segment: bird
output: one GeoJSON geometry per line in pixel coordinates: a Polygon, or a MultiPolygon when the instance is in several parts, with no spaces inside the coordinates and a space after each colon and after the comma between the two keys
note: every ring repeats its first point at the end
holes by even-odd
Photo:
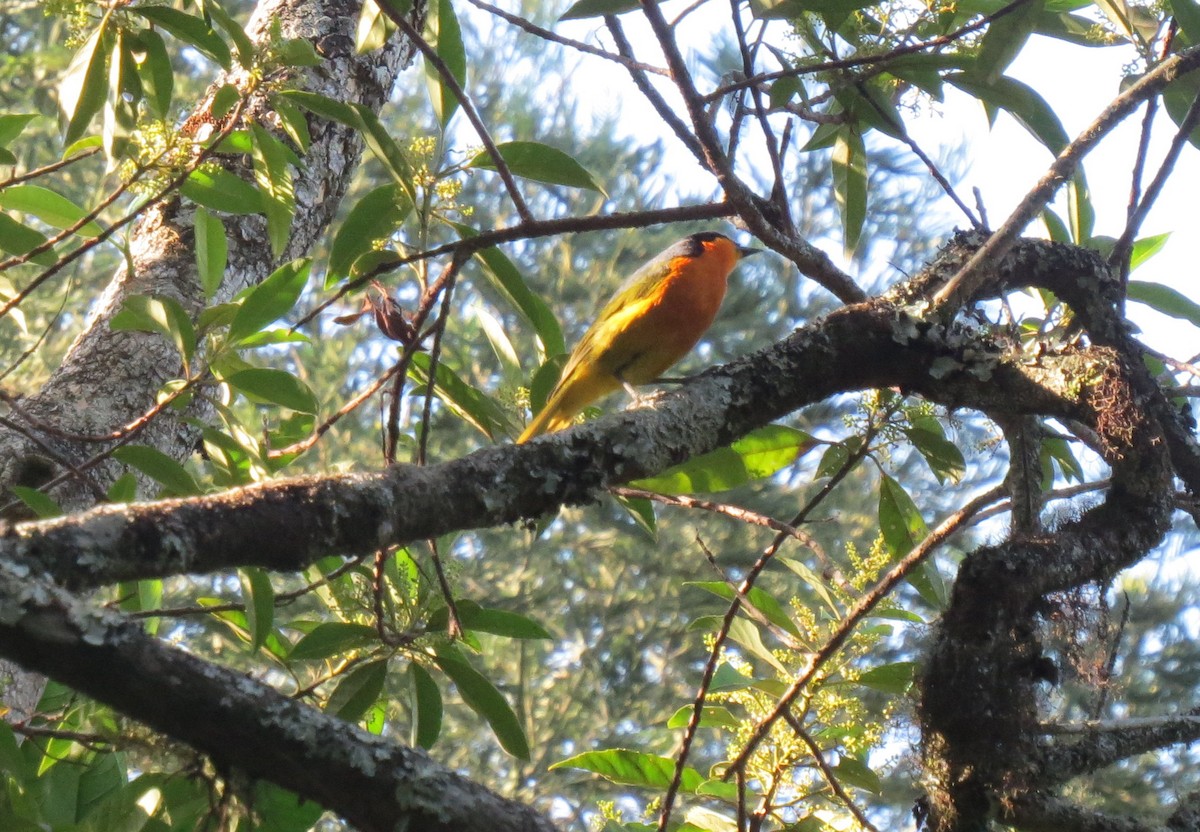
{"type": "Polygon", "coordinates": [[[622,386],[637,400],[633,387],[654,381],[692,349],[713,321],[725,295],[728,277],[740,260],[760,250],[739,245],[722,233],[707,231],[693,234],[675,243],[638,269],[607,303],[570,354],[558,382],[543,407],[516,440],[519,445],[540,434],[565,429],[585,406],[622,386]]]}

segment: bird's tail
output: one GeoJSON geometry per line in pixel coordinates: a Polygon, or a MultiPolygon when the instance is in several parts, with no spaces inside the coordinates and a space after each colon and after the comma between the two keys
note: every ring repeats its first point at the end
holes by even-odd
{"type": "Polygon", "coordinates": [[[534,437],[546,432],[551,432],[562,429],[570,425],[577,411],[571,409],[565,404],[566,395],[571,390],[566,384],[554,391],[544,406],[516,440],[516,444],[522,444],[534,437]]]}

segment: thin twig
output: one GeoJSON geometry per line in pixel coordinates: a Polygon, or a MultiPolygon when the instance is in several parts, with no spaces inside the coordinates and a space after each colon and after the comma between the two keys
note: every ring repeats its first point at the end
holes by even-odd
{"type": "Polygon", "coordinates": [[[74,155],[21,174],[15,174],[7,179],[0,183],[0,189],[6,188],[50,174],[82,160],[89,158],[101,152],[102,148],[98,147],[93,147],[80,152],[74,155]]]}
{"type": "Polygon", "coordinates": [[[473,5],[498,17],[547,42],[554,42],[594,56],[618,63],[627,68],[665,77],[669,75],[665,69],[631,59],[621,55],[612,53],[584,42],[574,40],[542,27],[526,19],[510,13],[480,0],[467,0],[473,5]]]}
{"type": "Polygon", "coordinates": [[[443,287],[439,314],[433,328],[433,341],[430,351],[430,358],[417,451],[415,461],[416,465],[425,465],[427,461],[427,450],[430,428],[432,405],[436,383],[436,376],[440,358],[442,343],[449,317],[452,298],[457,276],[464,261],[462,255],[456,254],[448,265],[442,277],[439,281],[443,287]]]}

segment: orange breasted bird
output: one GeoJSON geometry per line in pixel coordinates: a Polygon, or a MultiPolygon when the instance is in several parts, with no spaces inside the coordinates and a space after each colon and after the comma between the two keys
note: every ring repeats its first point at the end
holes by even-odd
{"type": "Polygon", "coordinates": [[[728,276],[740,259],[759,250],[740,246],[724,235],[716,232],[700,232],[678,241],[634,273],[608,302],[568,358],[560,378],[543,407],[516,441],[520,444],[542,433],[568,428],[577,413],[592,402],[622,386],[636,398],[633,386],[652,382],[690,351],[713,321],[725,295],[728,276]]]}

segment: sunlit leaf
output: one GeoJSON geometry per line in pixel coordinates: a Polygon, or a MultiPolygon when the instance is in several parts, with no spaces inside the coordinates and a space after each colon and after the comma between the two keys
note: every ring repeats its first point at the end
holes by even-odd
{"type": "Polygon", "coordinates": [[[913,683],[918,666],[916,662],[904,661],[874,667],[859,676],[857,683],[867,687],[887,693],[899,695],[906,693],[913,683]]]}
{"type": "MultiPolygon", "coordinates": [[[[676,764],[673,758],[648,754],[624,749],[609,749],[605,750],[584,752],[551,765],[549,769],[574,768],[595,773],[615,783],[657,790],[666,789],[672,782],[676,764]]],[[[706,780],[699,772],[686,766],[682,774],[681,787],[688,792],[693,792],[706,780]]]]}
{"type": "Polygon", "coordinates": [[[203,208],[197,208],[195,220],[196,255],[199,278],[207,299],[211,299],[216,293],[222,283],[228,258],[228,244],[224,224],[219,218],[203,208]]]}
{"type": "MultiPolygon", "coordinates": [[[[558,149],[538,142],[528,141],[512,141],[497,145],[497,150],[511,172],[515,175],[545,183],[562,185],[605,193],[602,187],[589,172],[572,157],[558,149]]],[[[469,162],[469,166],[478,168],[495,169],[495,162],[486,150],[480,152],[469,162]]]]}
{"type": "Polygon", "coordinates": [[[1176,290],[1158,283],[1131,280],[1128,285],[1128,298],[1142,303],[1166,315],[1200,326],[1200,305],[1176,290]]]}
{"type": "Polygon", "coordinates": [[[835,198],[842,220],[844,250],[851,254],[857,247],[866,216],[868,178],[866,152],[862,136],[851,124],[837,130],[832,159],[832,175],[835,198]]]}
{"type": "Polygon", "coordinates": [[[655,476],[630,483],[635,487],[670,494],[725,491],[753,481],[767,478],[794,463],[816,444],[811,435],[799,430],[779,425],[769,425],[756,430],[737,440],[730,446],[701,455],[671,468],[655,476]]]}
{"type": "Polygon", "coordinates": [[[229,70],[232,65],[231,53],[224,40],[203,19],[166,6],[142,6],[129,7],[130,11],[143,17],[161,27],[183,42],[187,43],[214,60],[224,69],[229,70]]]}
{"type": "MultiPolygon", "coordinates": [[[[468,384],[440,362],[437,368],[434,390],[437,396],[454,412],[490,439],[508,433],[512,427],[506,410],[488,394],[468,384]]],[[[421,385],[427,385],[430,362],[429,354],[417,353],[411,358],[410,373],[421,385]]]]}
{"type": "Polygon", "coordinates": [[[203,167],[191,172],[181,188],[182,195],[207,208],[225,213],[242,215],[260,213],[263,209],[263,199],[257,188],[229,171],[218,167],[203,167]]]}
{"type": "Polygon", "coordinates": [[[902,558],[918,543],[926,537],[928,531],[925,523],[912,499],[898,481],[886,474],[881,473],[878,513],[880,528],[884,541],[892,555],[896,559],[902,558]]]}
{"type": "MultiPolygon", "coordinates": [[[[467,63],[461,28],[450,0],[435,0],[429,7],[426,21],[427,29],[427,40],[460,88],[465,87],[467,63]]],[[[433,106],[439,121],[444,128],[459,106],[458,98],[436,68],[426,61],[426,74],[430,89],[433,106]]]]}
{"type": "Polygon", "coordinates": [[[7,489],[31,510],[39,519],[47,519],[61,516],[64,512],[55,500],[47,494],[35,488],[24,486],[12,485],[7,489]]]}
{"type": "MultiPolygon", "coordinates": [[[[0,208],[29,214],[54,228],[65,229],[76,225],[89,213],[65,197],[47,188],[25,184],[0,189],[0,208]]],[[[77,230],[78,234],[89,237],[97,236],[103,231],[95,221],[90,221],[77,230]]]]}
{"type": "Polygon", "coordinates": [[[319,404],[315,395],[308,385],[291,373],[281,370],[266,368],[253,368],[237,372],[225,378],[232,387],[254,399],[272,403],[303,413],[318,413],[319,404]]]}
{"type": "Polygon", "coordinates": [[[106,13],[96,28],[73,57],[58,87],[59,103],[68,122],[63,141],[69,145],[82,136],[93,118],[103,107],[106,95],[107,62],[112,45],[108,36],[109,13],[106,13]]]}
{"type": "Polygon", "coordinates": [[[231,343],[236,344],[242,339],[257,332],[288,313],[294,307],[307,282],[312,261],[307,258],[301,258],[282,265],[244,298],[229,328],[228,338],[231,343]]]}
{"type": "Polygon", "coordinates": [[[386,239],[395,232],[412,210],[412,203],[401,188],[394,183],[373,189],[355,203],[335,236],[330,250],[329,267],[326,278],[326,288],[349,275],[351,266],[359,256],[373,249],[378,241],[386,239]]]}

